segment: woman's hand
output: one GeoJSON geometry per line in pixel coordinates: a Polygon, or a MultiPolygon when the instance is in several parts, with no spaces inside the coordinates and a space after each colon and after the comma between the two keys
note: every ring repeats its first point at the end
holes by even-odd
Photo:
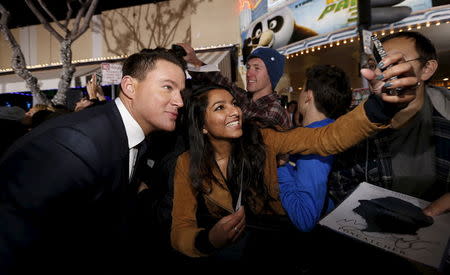
{"type": "Polygon", "coordinates": [[[213,226],[209,232],[209,240],[215,248],[221,248],[234,242],[241,236],[244,230],[246,225],[245,220],[245,213],[243,205],[238,211],[222,218],[213,226]]]}
{"type": "Polygon", "coordinates": [[[361,73],[369,82],[371,91],[377,94],[379,94],[384,101],[392,103],[409,103],[415,98],[417,89],[423,84],[416,75],[410,62],[405,62],[405,59],[403,55],[399,53],[395,53],[383,58],[375,70],[367,69],[361,69],[361,73]],[[389,89],[394,89],[397,88],[402,88],[400,95],[390,95],[385,92],[389,89]],[[394,80],[389,80],[394,76],[398,78],[394,80]],[[380,70],[384,68],[384,72],[380,70]]]}

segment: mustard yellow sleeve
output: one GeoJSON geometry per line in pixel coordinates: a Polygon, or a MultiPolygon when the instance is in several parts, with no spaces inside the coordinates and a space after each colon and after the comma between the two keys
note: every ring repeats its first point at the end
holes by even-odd
{"type": "Polygon", "coordinates": [[[286,154],[284,153],[319,154],[324,156],[338,153],[346,150],[353,146],[380,130],[390,126],[370,122],[365,113],[363,104],[359,104],[354,110],[342,116],[334,122],[324,127],[316,128],[297,128],[283,132],[278,132],[272,129],[263,129],[262,132],[267,146],[268,146],[277,153],[286,154]]]}
{"type": "Polygon", "coordinates": [[[188,171],[189,171],[189,157],[188,153],[184,153],[178,158],[175,170],[174,181],[173,207],[172,212],[171,243],[174,249],[190,257],[196,257],[205,256],[195,248],[195,240],[198,233],[204,229],[198,227],[196,218],[197,204],[196,195],[192,186],[188,171]]]}

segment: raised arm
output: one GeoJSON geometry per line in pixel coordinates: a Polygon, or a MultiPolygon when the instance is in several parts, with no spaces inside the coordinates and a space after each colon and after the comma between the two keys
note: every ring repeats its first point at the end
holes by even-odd
{"type": "MultiPolygon", "coordinates": [[[[243,89],[239,87],[234,83],[230,81],[227,77],[223,76],[220,72],[215,71],[205,72],[199,72],[189,71],[189,73],[193,79],[199,82],[208,82],[217,84],[229,87],[231,87],[234,92],[237,99],[240,103],[246,104],[250,101],[247,97],[247,92],[243,89]]],[[[192,48],[190,44],[184,43],[178,43],[177,45],[183,47],[187,54],[184,58],[186,62],[191,64],[197,68],[199,68],[206,64],[198,58],[196,54],[194,49],[192,48]]]]}
{"type": "Polygon", "coordinates": [[[302,128],[294,129],[283,134],[274,134],[275,138],[268,138],[268,145],[273,145],[276,152],[283,153],[317,154],[324,155],[334,154],[342,152],[378,131],[390,127],[391,120],[398,111],[408,106],[415,97],[418,87],[423,84],[417,76],[413,68],[409,62],[400,63],[403,56],[395,54],[383,59],[382,67],[386,67],[392,64],[393,66],[382,72],[378,69],[374,71],[367,69],[361,69],[362,75],[369,80],[373,94],[369,96],[368,100],[362,103],[352,111],[345,115],[340,117],[336,122],[324,127],[317,129],[308,129],[302,128]],[[385,93],[388,86],[390,89],[399,88],[403,88],[402,94],[398,95],[389,95],[385,93]],[[393,81],[387,80],[394,76],[398,76],[398,79],[393,81]]]}

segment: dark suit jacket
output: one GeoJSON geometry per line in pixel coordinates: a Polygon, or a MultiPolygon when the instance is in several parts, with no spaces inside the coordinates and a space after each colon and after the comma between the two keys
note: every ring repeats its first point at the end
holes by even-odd
{"type": "Polygon", "coordinates": [[[136,274],[128,269],[135,250],[133,244],[135,211],[137,194],[135,185],[128,182],[128,144],[125,128],[116,105],[111,103],[55,118],[44,123],[23,137],[11,147],[0,162],[0,274],[26,274],[26,270],[44,274],[54,273],[65,274],[111,274],[115,273],[128,274],[136,274]]]}
{"type": "Polygon", "coordinates": [[[0,119],[0,120],[0,159],[3,154],[8,148],[13,143],[19,138],[22,136],[27,133],[27,131],[26,126],[21,123],[18,121],[4,119],[0,119]]]}

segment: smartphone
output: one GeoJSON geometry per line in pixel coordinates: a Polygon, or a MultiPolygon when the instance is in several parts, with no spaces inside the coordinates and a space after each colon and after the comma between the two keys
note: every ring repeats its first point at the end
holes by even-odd
{"type": "Polygon", "coordinates": [[[100,71],[98,71],[94,74],[96,74],[96,81],[98,86],[101,86],[102,82],[102,72],[100,71]]]}
{"type": "MultiPolygon", "coordinates": [[[[379,39],[374,35],[372,35],[371,38],[376,51],[373,51],[376,62],[379,63],[382,59],[383,58],[387,56],[387,54],[379,39]]],[[[395,88],[391,89],[386,89],[388,95],[398,95],[402,90],[402,88],[395,88]]],[[[392,77],[388,79],[388,81],[392,81],[393,80],[398,79],[397,75],[392,77]]],[[[384,70],[389,68],[392,67],[392,64],[387,67],[384,70]]]]}

